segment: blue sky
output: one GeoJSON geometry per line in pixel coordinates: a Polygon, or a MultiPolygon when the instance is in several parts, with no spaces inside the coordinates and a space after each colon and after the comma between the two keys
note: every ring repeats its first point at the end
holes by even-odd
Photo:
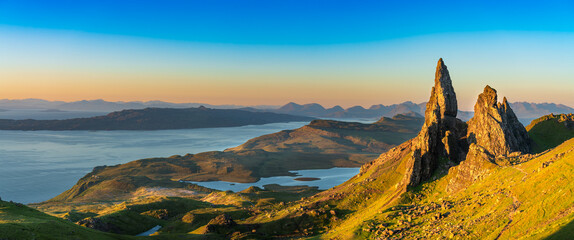
{"type": "Polygon", "coordinates": [[[511,2],[479,1],[215,1],[20,1],[2,0],[0,4],[0,51],[5,53],[0,59],[0,81],[10,88],[0,89],[0,98],[25,98],[34,97],[58,100],[72,100],[102,98],[109,100],[161,100],[181,102],[201,102],[233,104],[280,104],[292,101],[303,103],[318,102],[327,105],[353,105],[390,104],[408,100],[423,101],[428,99],[436,59],[443,57],[450,69],[462,108],[470,109],[483,85],[489,84],[513,101],[556,102],[574,106],[574,71],[571,66],[574,62],[574,1],[515,1],[511,2]]]}
{"type": "Polygon", "coordinates": [[[262,1],[244,0],[222,1],[218,0],[186,1],[119,1],[115,0],[91,1],[47,1],[3,0],[0,4],[0,23],[7,25],[46,29],[74,30],[82,32],[197,42],[241,44],[285,45],[313,45],[369,42],[431,34],[444,33],[505,30],[518,31],[537,31],[570,32],[574,31],[574,2],[570,1],[360,1],[266,0],[262,1]]]}

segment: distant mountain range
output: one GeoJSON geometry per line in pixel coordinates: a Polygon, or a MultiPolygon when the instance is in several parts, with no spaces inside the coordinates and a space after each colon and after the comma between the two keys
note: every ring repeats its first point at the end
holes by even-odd
{"type": "MultiPolygon", "coordinates": [[[[32,99],[14,100],[2,99],[0,102],[0,111],[10,112],[10,110],[29,109],[56,111],[71,111],[102,112],[106,113],[130,109],[159,108],[191,108],[203,106],[216,109],[236,109],[245,110],[253,112],[268,112],[303,116],[321,118],[333,118],[337,119],[356,118],[366,118],[377,119],[381,117],[390,117],[401,114],[412,112],[423,115],[426,108],[426,102],[418,103],[414,103],[409,101],[397,104],[387,105],[378,104],[367,108],[360,106],[353,106],[346,109],[340,106],[335,106],[331,108],[326,108],[321,105],[316,103],[304,104],[299,104],[291,102],[283,106],[265,105],[252,106],[230,105],[214,105],[199,103],[172,103],[160,101],[154,101],[140,102],[136,101],[130,102],[110,102],[102,100],[85,100],[72,102],[54,101],[49,101],[38,99],[32,99]]],[[[510,104],[518,118],[526,125],[533,119],[552,113],[556,114],[569,113],[574,113],[574,108],[569,107],[561,104],[545,103],[514,102],[510,104]]],[[[459,111],[458,116],[461,120],[466,121],[470,119],[473,115],[473,111],[459,111]]]]}
{"type": "MultiPolygon", "coordinates": [[[[329,108],[325,108],[319,104],[315,103],[301,105],[292,102],[276,109],[241,108],[250,111],[268,111],[277,113],[324,118],[369,118],[390,117],[399,114],[403,114],[411,112],[424,116],[427,102],[419,103],[415,103],[408,101],[399,104],[387,105],[373,105],[367,109],[360,106],[356,106],[345,109],[339,106],[329,108]]],[[[569,113],[574,113],[574,109],[570,107],[561,104],[547,103],[538,103],[516,102],[510,104],[518,118],[526,125],[533,119],[552,113],[556,114],[569,113]]],[[[458,116],[461,120],[466,121],[473,117],[473,111],[464,111],[458,110],[458,116]]]]}
{"type": "MultiPolygon", "coordinates": [[[[173,103],[161,101],[136,101],[124,102],[120,101],[116,102],[111,102],[99,99],[97,100],[84,100],[71,102],[57,101],[50,101],[39,99],[24,99],[18,100],[4,99],[0,99],[0,109],[6,110],[27,109],[44,109],[68,111],[80,111],[103,112],[110,112],[131,109],[158,108],[191,108],[203,106],[208,108],[227,109],[234,109],[246,107],[241,105],[214,105],[202,103],[173,103]]],[[[267,105],[261,105],[259,106],[251,106],[256,109],[265,108],[276,108],[279,106],[267,105]]]]}
{"type": "Polygon", "coordinates": [[[100,116],[88,118],[79,118],[63,120],[14,120],[0,119],[0,129],[3,130],[150,130],[173,129],[212,128],[213,127],[229,127],[283,122],[302,121],[310,121],[314,118],[309,117],[265,112],[253,112],[241,110],[229,109],[213,109],[202,107],[197,108],[186,108],[182,109],[168,108],[150,108],[134,110],[125,110],[111,113],[104,116],[100,116]]]}

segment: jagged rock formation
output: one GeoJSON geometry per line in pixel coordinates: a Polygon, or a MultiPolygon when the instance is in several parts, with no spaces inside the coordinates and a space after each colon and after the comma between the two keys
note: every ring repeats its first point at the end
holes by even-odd
{"type": "Polygon", "coordinates": [[[431,91],[431,95],[426,107],[425,116],[425,122],[419,134],[415,139],[412,149],[413,153],[412,158],[408,164],[407,173],[405,180],[408,185],[413,186],[419,184],[420,182],[430,178],[442,159],[455,163],[460,162],[466,154],[466,142],[462,139],[466,134],[466,124],[460,120],[456,118],[457,112],[457,101],[456,96],[448,70],[441,57],[438,62],[435,75],[435,84],[431,91]]]}
{"type": "Polygon", "coordinates": [[[481,179],[488,175],[490,171],[496,167],[495,161],[495,157],[485,149],[475,144],[471,144],[465,160],[463,161],[457,166],[450,169],[448,175],[452,177],[448,181],[447,189],[446,187],[447,192],[455,192],[465,188],[472,183],[481,179]]]}
{"type": "Polygon", "coordinates": [[[475,113],[473,117],[468,123],[468,139],[469,143],[475,143],[483,148],[491,154],[496,156],[501,155],[506,155],[517,151],[527,153],[531,153],[531,141],[525,128],[520,122],[510,107],[505,97],[502,103],[497,102],[497,94],[496,90],[487,85],[479,96],[474,108],[475,113]]]}
{"type": "Polygon", "coordinates": [[[460,165],[450,169],[448,175],[451,176],[446,190],[449,192],[455,192],[461,190],[489,174],[492,169],[496,166],[496,157],[500,157],[507,156],[514,152],[531,153],[531,141],[525,128],[518,120],[509,105],[505,97],[502,103],[497,102],[497,94],[496,90],[487,85],[479,96],[474,108],[475,113],[472,119],[468,123],[468,129],[467,140],[470,145],[470,148],[464,160],[460,165]]]}

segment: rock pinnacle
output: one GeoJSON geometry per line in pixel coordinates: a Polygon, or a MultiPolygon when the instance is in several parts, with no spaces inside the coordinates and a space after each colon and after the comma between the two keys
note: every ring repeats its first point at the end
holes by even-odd
{"type": "Polygon", "coordinates": [[[413,143],[413,155],[409,165],[407,177],[408,185],[414,186],[423,181],[429,179],[438,166],[441,158],[457,163],[466,155],[466,142],[459,140],[466,135],[466,124],[456,118],[457,112],[457,101],[456,96],[448,70],[441,57],[438,62],[435,75],[435,84],[431,91],[431,96],[426,106],[425,117],[425,122],[421,130],[413,143]]]}
{"type": "Polygon", "coordinates": [[[470,144],[474,143],[483,148],[491,154],[495,156],[500,155],[506,155],[517,151],[527,153],[531,152],[531,141],[524,126],[518,120],[511,108],[506,98],[504,98],[502,103],[498,103],[496,90],[487,85],[479,96],[474,108],[474,116],[468,123],[468,140],[470,144]]]}

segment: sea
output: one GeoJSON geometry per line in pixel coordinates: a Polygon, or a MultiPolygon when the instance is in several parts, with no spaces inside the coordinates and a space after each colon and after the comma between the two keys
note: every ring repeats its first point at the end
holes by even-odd
{"type": "MultiPolygon", "coordinates": [[[[237,146],[252,138],[288,129],[296,129],[309,123],[307,122],[290,122],[236,127],[145,131],[0,131],[0,198],[5,201],[13,201],[27,204],[40,202],[48,200],[70,188],[82,177],[91,171],[96,166],[121,164],[144,158],[165,157],[210,151],[220,151],[237,146]]],[[[301,182],[301,185],[317,186],[322,189],[343,182],[358,172],[358,168],[350,170],[333,169],[316,172],[318,170],[301,171],[299,175],[320,177],[322,181],[301,182]]],[[[75,113],[51,111],[39,113],[31,110],[27,112],[18,111],[12,114],[3,111],[1,118],[24,119],[32,113],[39,119],[59,119],[74,116],[88,117],[99,113],[75,113]]],[[[262,183],[294,184],[292,177],[278,177],[274,179],[265,179],[253,185],[258,186],[262,183]]],[[[205,185],[225,190],[236,190],[247,185],[232,185],[224,183],[201,183],[205,185]]],[[[360,122],[373,122],[373,119],[356,119],[360,122]]]]}

